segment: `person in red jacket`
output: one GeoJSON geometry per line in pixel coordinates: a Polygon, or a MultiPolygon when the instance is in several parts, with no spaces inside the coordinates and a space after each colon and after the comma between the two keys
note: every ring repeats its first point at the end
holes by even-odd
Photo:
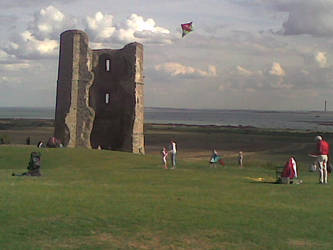
{"type": "Polygon", "coordinates": [[[284,167],[284,169],[281,175],[281,177],[289,177],[289,179],[293,179],[298,177],[297,170],[296,161],[294,157],[292,155],[286,163],[284,167]]]}
{"type": "Polygon", "coordinates": [[[319,183],[322,184],[326,184],[327,182],[327,170],[328,158],[330,151],[330,147],[327,141],[323,140],[324,139],[320,136],[316,136],[315,139],[315,140],[317,144],[316,148],[316,152],[313,154],[317,156],[317,160],[319,167],[319,174],[320,172],[319,183]]]}

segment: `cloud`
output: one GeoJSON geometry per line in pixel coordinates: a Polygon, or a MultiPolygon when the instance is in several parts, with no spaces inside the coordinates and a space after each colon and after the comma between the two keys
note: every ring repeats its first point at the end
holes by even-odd
{"type": "Polygon", "coordinates": [[[215,66],[214,65],[210,65],[208,66],[208,70],[206,71],[189,66],[186,66],[176,62],[171,62],[167,63],[161,64],[155,66],[155,70],[160,71],[166,72],[172,76],[177,76],[181,75],[186,76],[191,76],[210,77],[216,77],[217,75],[217,71],[215,66]]]}
{"type": "Polygon", "coordinates": [[[280,76],[284,76],[286,75],[284,70],[279,63],[275,62],[274,61],[271,69],[269,72],[271,75],[280,76]]]}
{"type": "Polygon", "coordinates": [[[121,25],[116,32],[116,38],[120,41],[131,42],[136,41],[144,43],[152,43],[171,44],[173,40],[169,30],[162,27],[156,26],[155,22],[152,18],[144,19],[145,18],[136,14],[132,14],[127,20],[125,25],[121,25]]]}
{"type": "Polygon", "coordinates": [[[240,75],[245,76],[249,76],[253,75],[253,71],[252,73],[251,71],[244,68],[240,66],[237,66],[237,73],[240,75]]]}
{"type": "Polygon", "coordinates": [[[103,14],[103,13],[99,11],[92,17],[88,16],[84,21],[84,25],[86,26],[85,30],[89,35],[91,40],[95,42],[99,42],[104,41],[111,38],[114,33],[116,29],[113,25],[113,16],[108,14],[103,14]]]}
{"type": "Polygon", "coordinates": [[[10,55],[5,51],[1,49],[0,50],[0,60],[1,64],[3,62],[7,62],[9,60],[15,59],[15,56],[11,55],[10,55]]]}
{"type": "Polygon", "coordinates": [[[44,6],[51,3],[61,3],[68,4],[71,2],[75,2],[78,0],[36,0],[30,1],[14,0],[8,1],[4,0],[0,0],[0,8],[3,9],[7,9],[16,8],[14,9],[22,8],[35,7],[39,5],[44,5],[44,6]]]}
{"type": "Polygon", "coordinates": [[[292,84],[285,83],[283,78],[281,78],[283,77],[279,78],[277,82],[271,81],[270,80],[270,85],[272,88],[279,89],[289,89],[295,86],[292,84]]]}
{"type": "Polygon", "coordinates": [[[34,59],[56,57],[58,54],[59,37],[60,33],[74,25],[75,21],[64,14],[52,5],[42,9],[34,14],[33,19],[28,26],[26,30],[17,35],[13,35],[11,39],[7,42],[3,48],[9,55],[14,55],[18,58],[30,59],[34,59]]]}
{"type": "Polygon", "coordinates": [[[273,3],[274,8],[275,8],[279,11],[286,12],[289,14],[287,20],[283,24],[283,30],[280,31],[285,35],[299,35],[306,34],[314,36],[325,37],[333,35],[333,1],[329,0],[295,0],[291,1],[285,0],[278,0],[273,3]]]}
{"type": "Polygon", "coordinates": [[[100,11],[96,12],[94,16],[88,16],[84,18],[74,18],[67,15],[51,5],[35,13],[32,20],[24,31],[19,34],[15,34],[2,48],[5,52],[18,58],[32,59],[56,57],[58,55],[59,37],[62,32],[69,29],[82,29],[87,33],[92,44],[96,44],[98,48],[107,47],[111,42],[128,43],[136,41],[147,44],[168,44],[172,43],[172,37],[169,30],[162,27],[157,26],[155,22],[152,18],[145,19],[144,17],[134,14],[127,18],[125,23],[114,24],[113,16],[110,14],[105,14],[100,11]]]}
{"type": "Polygon", "coordinates": [[[58,39],[60,33],[67,29],[74,26],[75,19],[67,17],[60,11],[56,8],[51,5],[49,7],[43,8],[38,12],[35,13],[34,18],[28,29],[32,33],[35,38],[39,40],[50,39],[58,39]]]}
{"type": "Polygon", "coordinates": [[[12,64],[0,64],[0,71],[19,71],[23,69],[27,69],[31,67],[32,66],[28,63],[14,63],[12,64]]]}
{"type": "Polygon", "coordinates": [[[49,39],[39,40],[29,31],[24,31],[12,41],[9,42],[4,49],[8,54],[13,55],[19,58],[25,58],[29,59],[42,58],[54,57],[58,55],[58,41],[49,39]]]}
{"type": "Polygon", "coordinates": [[[125,23],[113,24],[114,17],[109,14],[103,14],[102,12],[98,12],[92,17],[87,16],[83,22],[84,29],[88,34],[91,41],[96,42],[110,42],[112,41],[129,43],[135,41],[143,43],[160,44],[168,44],[172,43],[172,37],[169,30],[161,27],[157,26],[155,22],[152,18],[145,19],[145,18],[136,14],[132,14],[129,18],[126,19],[125,23]]]}
{"type": "Polygon", "coordinates": [[[275,89],[289,89],[295,86],[294,85],[289,83],[287,83],[285,82],[285,78],[286,74],[285,71],[278,62],[273,62],[272,66],[268,73],[272,77],[267,77],[266,81],[268,80],[271,87],[275,89]],[[276,79],[276,76],[277,77],[279,78],[276,79]],[[272,78],[273,76],[274,78],[272,78]]]}
{"type": "Polygon", "coordinates": [[[327,62],[326,53],[318,51],[315,56],[315,60],[318,64],[320,68],[324,68],[327,67],[327,62]]]}

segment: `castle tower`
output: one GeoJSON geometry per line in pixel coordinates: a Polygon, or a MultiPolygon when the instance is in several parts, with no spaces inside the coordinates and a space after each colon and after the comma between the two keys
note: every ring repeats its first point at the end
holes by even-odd
{"type": "Polygon", "coordinates": [[[60,35],[60,49],[57,91],[57,96],[55,126],[55,137],[60,139],[69,147],[100,148],[138,153],[144,153],[144,142],[143,125],[144,119],[143,84],[143,46],[138,43],[132,43],[119,50],[108,49],[94,50],[89,49],[87,33],[76,30],[69,30],[60,35]]]}

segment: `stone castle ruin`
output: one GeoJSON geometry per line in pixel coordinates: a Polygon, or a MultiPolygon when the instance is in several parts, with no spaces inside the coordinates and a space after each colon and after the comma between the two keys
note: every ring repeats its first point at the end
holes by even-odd
{"type": "Polygon", "coordinates": [[[55,126],[55,137],[61,140],[65,146],[74,147],[98,148],[139,153],[144,153],[144,135],[143,131],[144,109],[143,56],[143,45],[135,42],[127,45],[121,49],[103,49],[93,50],[89,48],[88,36],[85,32],[78,30],[67,30],[60,35],[60,48],[56,103],[55,126]]]}

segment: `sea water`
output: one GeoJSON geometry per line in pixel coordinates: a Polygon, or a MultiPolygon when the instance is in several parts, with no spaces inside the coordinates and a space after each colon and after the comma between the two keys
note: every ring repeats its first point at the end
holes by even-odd
{"type": "MultiPolygon", "coordinates": [[[[333,112],[305,111],[270,111],[248,110],[239,110],[187,109],[157,108],[145,107],[145,123],[174,124],[204,125],[241,126],[251,126],[261,128],[288,129],[304,130],[328,132],[333,132],[333,112]]],[[[0,108],[0,119],[54,119],[54,108],[32,108],[10,107],[6,107],[0,108]]]]}

